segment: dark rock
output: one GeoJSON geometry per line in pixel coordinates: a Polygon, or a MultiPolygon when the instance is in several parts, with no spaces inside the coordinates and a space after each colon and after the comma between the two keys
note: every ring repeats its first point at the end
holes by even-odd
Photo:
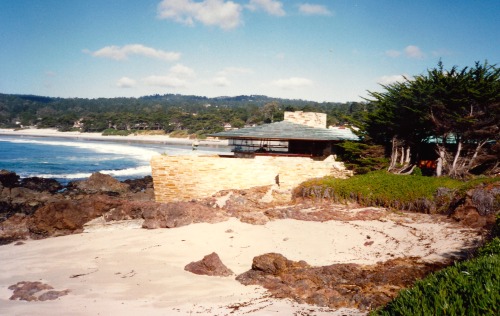
{"type": "Polygon", "coordinates": [[[18,186],[18,182],[20,177],[15,173],[7,170],[2,169],[1,171],[0,169],[0,183],[1,183],[3,187],[10,188],[14,188],[12,187],[18,186]]]}
{"type": "Polygon", "coordinates": [[[217,276],[230,276],[234,273],[224,265],[217,254],[214,251],[212,254],[205,256],[201,261],[192,262],[185,266],[184,270],[200,275],[217,276]]]}
{"type": "Polygon", "coordinates": [[[334,308],[344,307],[365,310],[384,305],[397,295],[400,289],[410,286],[415,280],[423,277],[429,273],[443,267],[443,265],[421,263],[415,258],[396,259],[370,266],[363,266],[355,264],[337,264],[320,267],[313,267],[302,261],[297,262],[289,260],[279,254],[271,253],[255,257],[252,265],[252,269],[242,274],[238,275],[236,279],[244,285],[260,285],[268,289],[272,296],[280,298],[291,298],[300,303],[305,303],[334,308]]]}
{"type": "Polygon", "coordinates": [[[158,204],[156,208],[149,208],[144,211],[143,216],[145,220],[142,227],[147,229],[166,228],[173,228],[201,222],[212,223],[219,222],[227,219],[227,216],[221,212],[213,208],[200,204],[192,202],[170,202],[172,203],[158,204]]]}
{"type": "Polygon", "coordinates": [[[149,189],[153,189],[153,178],[150,176],[145,176],[145,177],[138,179],[130,179],[123,181],[123,182],[127,184],[132,192],[137,192],[144,191],[149,189]]]}
{"type": "Polygon", "coordinates": [[[82,191],[89,194],[100,193],[110,193],[116,195],[127,192],[129,189],[129,185],[121,182],[109,175],[103,174],[96,172],[91,175],[88,179],[79,181],[70,182],[67,189],[73,190],[77,190],[82,191]]]}
{"type": "Polygon", "coordinates": [[[54,193],[62,189],[63,187],[57,180],[53,179],[48,179],[36,177],[32,177],[28,178],[25,178],[21,180],[20,185],[21,186],[28,189],[39,192],[47,191],[53,193],[54,193]]]}

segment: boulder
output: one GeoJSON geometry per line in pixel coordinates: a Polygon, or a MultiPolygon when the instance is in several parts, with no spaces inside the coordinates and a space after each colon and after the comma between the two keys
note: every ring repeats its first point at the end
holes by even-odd
{"type": "Polygon", "coordinates": [[[217,276],[229,276],[233,275],[233,272],[223,264],[218,255],[214,252],[206,256],[200,261],[192,262],[185,266],[184,270],[200,275],[217,276]]]}

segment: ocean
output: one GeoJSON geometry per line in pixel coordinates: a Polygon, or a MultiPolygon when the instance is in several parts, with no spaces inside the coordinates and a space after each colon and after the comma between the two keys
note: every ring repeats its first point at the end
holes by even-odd
{"type": "Polygon", "coordinates": [[[0,168],[17,173],[21,178],[32,177],[53,178],[64,184],[73,181],[88,178],[92,173],[97,172],[110,175],[121,181],[128,179],[140,178],[151,174],[150,160],[153,155],[167,154],[172,155],[197,155],[211,153],[227,153],[228,149],[222,148],[200,147],[194,152],[191,146],[150,143],[132,143],[50,137],[9,136],[0,135],[0,168]]]}

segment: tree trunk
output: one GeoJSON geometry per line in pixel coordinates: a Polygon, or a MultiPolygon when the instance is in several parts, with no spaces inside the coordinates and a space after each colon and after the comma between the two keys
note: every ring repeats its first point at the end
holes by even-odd
{"type": "Polygon", "coordinates": [[[457,163],[461,153],[462,147],[462,142],[461,138],[458,142],[458,144],[457,148],[450,172],[451,175],[456,175],[457,169],[457,163]]]}
{"type": "Polygon", "coordinates": [[[442,176],[443,168],[443,167],[445,163],[445,151],[444,146],[439,146],[438,144],[438,156],[436,170],[436,176],[438,177],[442,176]]]}
{"type": "Polygon", "coordinates": [[[395,167],[398,156],[397,138],[395,137],[393,137],[391,143],[392,143],[392,147],[390,164],[388,168],[388,171],[390,171],[395,167]]]}

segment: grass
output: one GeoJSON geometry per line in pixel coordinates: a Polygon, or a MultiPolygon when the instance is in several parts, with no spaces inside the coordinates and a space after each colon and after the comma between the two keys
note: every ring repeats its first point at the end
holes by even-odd
{"type": "Polygon", "coordinates": [[[356,175],[347,179],[340,179],[332,177],[328,177],[306,181],[294,190],[294,197],[307,197],[321,199],[330,199],[339,203],[355,202],[365,206],[378,206],[403,210],[426,212],[442,212],[447,206],[455,193],[463,193],[475,186],[485,183],[500,181],[500,178],[479,178],[475,180],[466,182],[445,177],[429,177],[417,175],[397,175],[382,171],[376,171],[361,175],[356,175]]]}

